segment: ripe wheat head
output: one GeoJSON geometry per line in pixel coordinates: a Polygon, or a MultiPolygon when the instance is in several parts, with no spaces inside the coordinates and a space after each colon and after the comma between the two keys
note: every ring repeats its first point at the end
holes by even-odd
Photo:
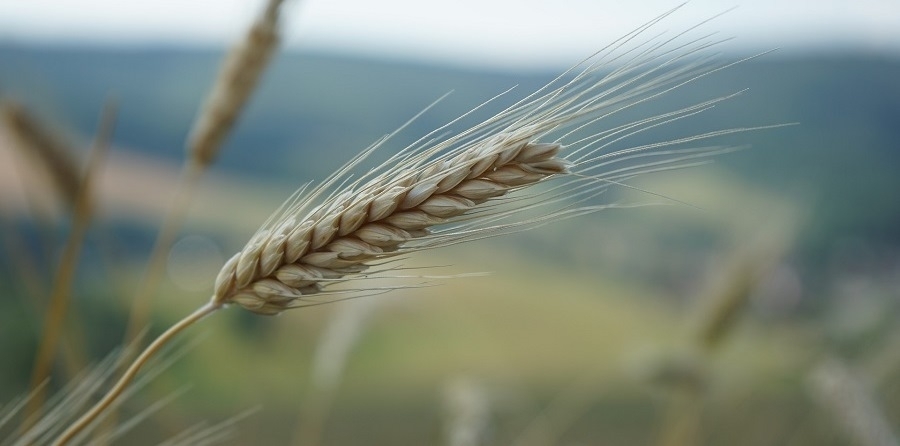
{"type": "Polygon", "coordinates": [[[409,253],[533,227],[564,218],[591,213],[609,206],[592,204],[594,197],[634,176],[704,163],[710,155],[734,149],[728,146],[700,144],[712,138],[751,129],[734,128],[610,150],[612,146],[654,128],[669,125],[704,112],[741,92],[714,98],[627,123],[604,128],[605,121],[736,63],[720,64],[706,51],[722,42],[709,35],[695,36],[697,27],[675,35],[658,34],[637,43],[638,37],[674,10],[646,24],[573,67],[542,88],[471,128],[445,136],[464,116],[420,138],[368,172],[352,177],[359,163],[387,142],[394,133],[371,146],[316,187],[301,189],[260,227],[243,249],[228,260],[216,279],[213,305],[234,303],[259,314],[277,314],[286,309],[329,301],[353,293],[379,291],[365,287],[348,290],[333,285],[373,275],[372,267],[409,253]],[[544,188],[532,187],[539,183],[553,183],[544,188]]]}

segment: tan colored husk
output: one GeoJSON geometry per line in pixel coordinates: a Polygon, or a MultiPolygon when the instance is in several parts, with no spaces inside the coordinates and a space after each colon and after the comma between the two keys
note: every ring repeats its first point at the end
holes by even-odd
{"type": "Polygon", "coordinates": [[[78,335],[65,335],[64,330],[67,318],[71,318],[68,309],[71,300],[72,290],[80,254],[85,241],[90,221],[95,212],[92,197],[93,189],[107,156],[117,111],[116,102],[108,101],[104,107],[94,144],[90,151],[87,167],[74,202],[71,229],[61,253],[59,263],[54,273],[52,287],[44,316],[44,321],[39,343],[35,356],[31,379],[31,388],[34,394],[26,409],[24,427],[28,427],[43,402],[44,390],[43,383],[48,379],[62,339],[66,336],[70,341],[78,335]]]}
{"type": "Polygon", "coordinates": [[[278,9],[283,0],[270,0],[264,12],[251,28],[243,41],[232,49],[210,93],[206,103],[191,131],[187,144],[187,149],[192,162],[205,166],[214,160],[224,140],[256,86],[280,40],[278,29],[278,9]]]}
{"type": "Polygon", "coordinates": [[[273,233],[262,232],[242,251],[236,254],[228,261],[216,280],[214,301],[221,303],[236,303],[251,311],[263,314],[276,314],[290,307],[299,297],[320,292],[322,288],[316,285],[325,277],[341,278],[350,270],[357,273],[370,262],[404,253],[403,243],[429,235],[428,228],[465,214],[491,198],[502,196],[514,188],[538,182],[553,175],[567,172],[568,161],[555,157],[561,148],[559,144],[520,143],[495,144],[491,141],[484,145],[478,145],[454,158],[450,164],[457,167],[440,170],[444,163],[440,160],[418,173],[397,181],[388,178],[370,183],[351,196],[343,195],[321,206],[328,212],[315,211],[299,224],[283,225],[273,233]]]}

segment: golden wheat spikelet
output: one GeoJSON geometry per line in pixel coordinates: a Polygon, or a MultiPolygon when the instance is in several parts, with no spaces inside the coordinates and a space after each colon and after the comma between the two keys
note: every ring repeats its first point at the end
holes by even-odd
{"type": "Polygon", "coordinates": [[[190,133],[186,146],[191,162],[201,166],[209,165],[216,157],[228,133],[232,128],[245,104],[249,99],[278,45],[280,38],[278,23],[278,10],[284,0],[269,0],[262,14],[249,30],[243,40],[231,50],[190,133]]]}
{"type": "Polygon", "coordinates": [[[277,314],[286,309],[316,303],[349,293],[330,285],[369,276],[369,267],[414,252],[535,226],[557,219],[594,212],[607,206],[591,205],[588,201],[612,186],[636,175],[694,165],[710,155],[733,149],[722,145],[696,146],[698,142],[749,128],[728,129],[609,151],[609,147],[646,131],[699,114],[741,92],[712,99],[639,120],[596,131],[604,121],[733,64],[717,65],[704,51],[720,42],[706,36],[691,38],[688,31],[674,36],[659,35],[636,45],[632,40],[669,13],[652,21],[574,67],[544,87],[483,122],[451,136],[440,138],[456,121],[429,134],[394,155],[379,166],[351,181],[354,168],[389,139],[382,139],[312,190],[298,192],[224,265],[215,282],[213,305],[234,303],[259,314],[277,314]],[[530,186],[552,181],[552,185],[535,193],[530,186]]]}

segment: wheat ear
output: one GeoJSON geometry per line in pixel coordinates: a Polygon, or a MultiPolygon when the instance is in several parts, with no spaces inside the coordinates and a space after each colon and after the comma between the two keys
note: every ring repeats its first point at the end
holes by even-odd
{"type": "Polygon", "coordinates": [[[30,426],[42,404],[46,386],[42,385],[48,378],[60,344],[64,336],[63,332],[80,252],[86,237],[90,221],[94,213],[92,196],[94,184],[105,161],[114,125],[117,108],[114,101],[109,101],[105,104],[96,138],[91,150],[87,167],[79,188],[73,209],[72,228],[68,236],[57,268],[54,274],[52,288],[44,318],[44,322],[32,372],[30,389],[35,393],[26,408],[22,427],[25,431],[30,426]]]}
{"type": "MultiPolygon", "coordinates": [[[[8,130],[13,142],[12,146],[45,172],[66,210],[71,212],[73,228],[77,228],[79,219],[90,219],[90,196],[82,202],[78,201],[83,179],[90,172],[83,172],[75,148],[69,139],[32,113],[22,104],[12,100],[0,100],[0,125],[8,130]]],[[[40,277],[44,267],[38,264],[33,251],[21,237],[10,234],[8,257],[17,259],[15,275],[20,278],[31,296],[28,300],[34,307],[36,314],[46,313],[47,300],[52,291],[47,286],[48,278],[40,277]]],[[[72,377],[86,365],[77,319],[68,319],[70,337],[61,341],[65,344],[61,350],[65,373],[72,377]]],[[[30,208],[43,228],[40,232],[41,245],[55,244],[50,230],[48,216],[43,214],[34,203],[30,208]]],[[[36,392],[36,386],[47,377],[43,376],[30,388],[36,392]]],[[[35,394],[35,400],[40,400],[43,396],[35,394]]],[[[48,325],[43,333],[52,330],[48,325]]],[[[39,250],[50,249],[43,245],[39,250]]],[[[68,244],[74,242],[70,237],[68,244]]],[[[35,199],[29,195],[30,201],[35,199]]],[[[68,253],[68,247],[63,252],[68,253]]]]}
{"type": "MultiPolygon", "coordinates": [[[[730,129],[605,152],[608,147],[638,133],[701,113],[733,95],[725,96],[585,136],[564,147],[563,141],[601,120],[652,99],[723,68],[711,66],[701,51],[716,43],[703,38],[669,48],[677,39],[654,38],[627,51],[624,65],[600,77],[598,73],[610,63],[623,62],[605,51],[588,60],[570,81],[562,77],[482,123],[446,139],[435,141],[436,130],[352,182],[348,173],[384,141],[379,141],[310,192],[302,190],[269,219],[241,250],[228,260],[216,279],[213,300],[216,305],[235,304],[259,314],[274,315],[291,308],[332,300],[352,293],[378,291],[371,288],[347,290],[332,285],[369,276],[370,267],[410,253],[532,227],[563,218],[594,212],[608,206],[586,206],[581,204],[634,175],[693,165],[710,155],[731,149],[723,146],[683,147],[701,140],[749,129],[730,129]],[[518,193],[526,188],[557,178],[561,180],[537,193],[518,193]]],[[[620,50],[619,44],[607,49],[620,50]]],[[[649,27],[665,15],[644,26],[649,27]]]]}
{"type": "Polygon", "coordinates": [[[248,31],[243,40],[231,50],[187,139],[186,148],[191,162],[204,166],[211,164],[217,156],[221,146],[237,120],[240,113],[251,96],[277,47],[280,40],[279,23],[279,9],[284,0],[267,0],[264,11],[248,31]]]}
{"type": "Polygon", "coordinates": [[[303,188],[277,210],[243,248],[226,263],[216,278],[212,300],[149,346],[108,395],[61,437],[57,444],[64,444],[100,414],[134,377],[143,362],[179,331],[224,306],[233,303],[259,314],[274,315],[288,309],[387,290],[365,285],[357,289],[332,287],[352,280],[363,284],[370,275],[384,276],[397,268],[386,263],[410,253],[522,230],[567,218],[596,212],[609,206],[589,203],[613,184],[628,187],[623,182],[637,175],[697,165],[711,155],[733,150],[727,146],[696,144],[711,138],[765,127],[726,129],[645,144],[616,148],[638,134],[697,115],[738,94],[726,95],[595,132],[589,130],[605,119],[628,111],[736,63],[717,65],[705,51],[719,43],[710,36],[688,37],[696,27],[672,36],[660,34],[635,44],[637,37],[676,10],[671,10],[631,32],[541,88],[488,119],[468,129],[444,136],[468,114],[430,133],[393,155],[377,167],[353,179],[353,169],[390,139],[391,134],[374,144],[310,191],[303,188]]]}

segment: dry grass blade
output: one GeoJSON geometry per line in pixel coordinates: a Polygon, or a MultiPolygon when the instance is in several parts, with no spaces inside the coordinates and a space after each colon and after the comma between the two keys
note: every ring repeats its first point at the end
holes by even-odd
{"type": "MultiPolygon", "coordinates": [[[[31,392],[27,397],[8,403],[0,409],[0,446],[18,446],[48,444],[89,405],[106,386],[125,360],[130,356],[121,351],[114,351],[101,361],[85,368],[43,404],[41,416],[27,430],[17,429],[13,424],[14,420],[25,418],[24,409],[27,403],[34,398],[36,392],[31,392]]],[[[72,444],[109,444],[142,423],[153,414],[186,392],[186,388],[182,388],[146,406],[142,406],[137,414],[128,417],[116,425],[114,430],[92,437],[100,426],[99,422],[88,427],[72,440],[72,444]]],[[[154,361],[147,371],[115,404],[119,405],[126,401],[174,363],[190,347],[183,347],[176,352],[166,355],[162,360],[154,361]]],[[[222,427],[228,427],[226,422],[222,427]]]]}

